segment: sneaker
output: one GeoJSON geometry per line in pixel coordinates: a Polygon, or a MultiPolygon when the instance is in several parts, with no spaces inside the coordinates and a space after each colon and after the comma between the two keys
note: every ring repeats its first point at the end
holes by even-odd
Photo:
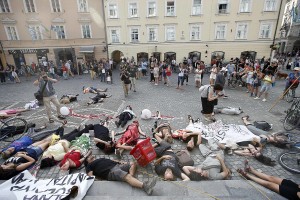
{"type": "Polygon", "coordinates": [[[228,96],[225,95],[224,97],[223,95],[223,99],[228,99],[228,96]]]}
{"type": "Polygon", "coordinates": [[[253,99],[257,100],[261,98],[260,97],[256,97],[253,99]]]}
{"type": "Polygon", "coordinates": [[[143,183],[143,189],[149,196],[152,195],[153,189],[156,184],[157,180],[157,179],[155,176],[152,181],[147,181],[143,183]]]}
{"type": "Polygon", "coordinates": [[[132,91],[135,92],[136,92],[136,90],[132,91]]]}
{"type": "Polygon", "coordinates": [[[247,93],[249,93],[248,89],[246,92],[247,93]]]}
{"type": "Polygon", "coordinates": [[[261,101],[266,102],[267,100],[265,98],[261,101]]]}

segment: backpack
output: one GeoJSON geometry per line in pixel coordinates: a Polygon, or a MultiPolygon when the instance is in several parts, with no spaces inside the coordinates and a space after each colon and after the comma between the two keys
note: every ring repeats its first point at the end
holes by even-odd
{"type": "Polygon", "coordinates": [[[176,154],[178,161],[180,167],[187,166],[193,166],[194,164],[194,162],[191,157],[189,152],[187,151],[189,150],[181,150],[176,153],[176,154]]]}
{"type": "Polygon", "coordinates": [[[268,130],[272,129],[272,127],[268,122],[264,121],[256,121],[255,120],[254,125],[256,128],[266,131],[270,131],[268,130]]]}

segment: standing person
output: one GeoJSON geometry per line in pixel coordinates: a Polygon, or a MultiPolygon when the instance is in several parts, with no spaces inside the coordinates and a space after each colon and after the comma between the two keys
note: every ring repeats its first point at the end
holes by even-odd
{"type": "Polygon", "coordinates": [[[113,83],[112,76],[112,70],[110,67],[107,71],[107,83],[113,84],[111,83],[113,83]]]}
{"type": "Polygon", "coordinates": [[[181,62],[179,65],[179,66],[178,81],[176,90],[177,89],[182,89],[181,85],[182,86],[183,86],[184,74],[184,70],[181,62]]]}
{"type": "Polygon", "coordinates": [[[253,85],[254,77],[253,79],[254,70],[252,66],[250,66],[246,69],[247,71],[245,75],[246,76],[247,90],[248,88],[247,92],[250,92],[250,97],[254,96],[253,95],[252,90],[253,92],[253,85]]]}
{"type": "Polygon", "coordinates": [[[217,66],[218,65],[214,64],[211,70],[210,79],[210,85],[214,85],[215,84],[216,76],[218,72],[217,66]]]}
{"type": "Polygon", "coordinates": [[[184,71],[184,75],[183,82],[186,81],[186,85],[188,85],[189,71],[189,66],[187,65],[185,65],[184,71]]]}
{"type": "Polygon", "coordinates": [[[88,65],[91,67],[89,68],[91,79],[94,80],[96,76],[96,72],[93,64],[88,65]]]}
{"type": "Polygon", "coordinates": [[[268,94],[272,87],[272,83],[274,82],[274,78],[269,71],[267,71],[265,76],[263,80],[263,85],[260,91],[258,96],[254,98],[256,100],[260,99],[261,95],[264,93],[265,96],[263,100],[262,100],[263,102],[267,101],[268,94]]]}
{"type": "Polygon", "coordinates": [[[172,70],[170,65],[169,65],[166,70],[167,86],[171,85],[170,84],[170,77],[172,73],[172,70]]]}
{"type": "Polygon", "coordinates": [[[100,74],[101,72],[100,76],[100,80],[101,82],[105,82],[106,80],[106,70],[104,64],[100,64],[100,74]]]}
{"type": "Polygon", "coordinates": [[[233,60],[230,60],[230,62],[226,67],[228,73],[227,76],[228,81],[232,76],[231,76],[235,70],[235,65],[233,64],[233,60]]]}
{"type": "Polygon", "coordinates": [[[12,76],[14,79],[16,83],[20,83],[21,82],[16,71],[16,69],[13,65],[12,68],[12,76]]]}
{"type": "Polygon", "coordinates": [[[1,83],[5,83],[6,82],[5,75],[5,71],[3,66],[1,64],[0,67],[0,75],[1,83]]]}
{"type": "Polygon", "coordinates": [[[129,86],[131,82],[129,78],[129,74],[126,69],[127,68],[124,68],[121,73],[120,76],[120,78],[123,84],[123,88],[125,97],[127,97],[128,96],[129,86]]]}
{"type": "Polygon", "coordinates": [[[159,79],[159,68],[157,64],[155,62],[154,66],[153,73],[155,81],[155,85],[158,85],[159,79]]]}
{"type": "Polygon", "coordinates": [[[55,105],[57,112],[58,118],[60,119],[64,119],[66,118],[62,116],[60,112],[60,108],[61,106],[58,99],[53,86],[53,83],[57,83],[58,81],[49,77],[48,77],[46,73],[43,73],[34,83],[35,86],[39,86],[39,89],[40,93],[43,89],[43,95],[42,93],[43,98],[43,102],[45,106],[45,110],[46,110],[49,121],[49,123],[53,123],[54,121],[52,117],[51,108],[50,102],[51,102],[55,105]]]}
{"type": "Polygon", "coordinates": [[[150,82],[154,82],[155,80],[154,76],[154,72],[155,62],[151,62],[150,67],[150,82]]]}
{"type": "Polygon", "coordinates": [[[197,67],[194,72],[195,76],[195,81],[196,87],[200,88],[202,80],[201,78],[202,76],[203,70],[200,69],[200,65],[198,64],[197,63],[197,67]]]}
{"type": "Polygon", "coordinates": [[[162,76],[164,80],[164,84],[167,84],[167,79],[166,70],[168,66],[167,65],[164,60],[161,67],[162,72],[162,76]]]}
{"type": "Polygon", "coordinates": [[[200,61],[200,69],[202,70],[201,79],[201,85],[203,85],[203,83],[204,71],[206,67],[204,61],[200,61]]]}
{"type": "Polygon", "coordinates": [[[260,68],[257,68],[253,75],[253,90],[252,92],[256,98],[258,95],[259,88],[261,85],[261,80],[263,75],[260,68]]]}
{"type": "Polygon", "coordinates": [[[290,73],[286,79],[286,83],[285,87],[284,92],[293,84],[293,85],[290,89],[292,90],[293,94],[294,97],[295,95],[295,91],[299,84],[300,80],[300,67],[296,67],[292,70],[294,71],[290,73]]]}
{"type": "Polygon", "coordinates": [[[66,66],[63,64],[62,69],[64,80],[67,80],[69,76],[68,74],[68,70],[66,66]]]}
{"type": "Polygon", "coordinates": [[[130,86],[130,91],[132,88],[133,85],[133,92],[136,92],[136,76],[137,70],[136,66],[132,63],[131,62],[129,69],[128,68],[130,83],[131,81],[130,86]]]}
{"type": "Polygon", "coordinates": [[[148,65],[146,61],[145,60],[141,63],[142,71],[142,75],[145,76],[147,75],[147,67],[148,65]]]}
{"type": "Polygon", "coordinates": [[[74,75],[72,71],[71,70],[71,63],[70,65],[71,61],[70,60],[66,62],[65,65],[66,66],[68,75],[72,76],[74,79],[74,75]]]}
{"type": "Polygon", "coordinates": [[[223,88],[222,92],[219,94],[224,96],[223,97],[223,98],[227,98],[227,96],[225,96],[224,86],[225,86],[226,79],[224,74],[226,73],[226,69],[224,66],[216,76],[215,84],[217,85],[217,84],[222,86],[223,88]]]}
{"type": "Polygon", "coordinates": [[[223,90],[223,86],[217,84],[213,86],[209,85],[202,86],[199,90],[201,95],[202,111],[200,112],[202,112],[204,116],[206,121],[216,121],[216,119],[212,117],[213,109],[214,111],[214,106],[218,104],[217,103],[218,98],[222,95],[218,94],[223,90]]]}

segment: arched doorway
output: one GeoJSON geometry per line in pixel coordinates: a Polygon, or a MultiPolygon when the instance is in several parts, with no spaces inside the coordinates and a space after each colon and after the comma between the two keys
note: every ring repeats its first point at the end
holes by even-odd
{"type": "Polygon", "coordinates": [[[164,61],[169,64],[171,64],[171,62],[173,59],[176,60],[176,53],[174,52],[168,52],[164,53],[164,61]]]}
{"type": "Polygon", "coordinates": [[[152,55],[155,59],[156,57],[156,59],[158,62],[159,63],[161,59],[160,60],[161,54],[161,52],[153,52],[152,55]]]}
{"type": "Polygon", "coordinates": [[[137,61],[138,63],[144,61],[148,61],[148,53],[144,52],[141,52],[137,53],[137,61]]]}
{"type": "Polygon", "coordinates": [[[245,52],[241,52],[241,54],[240,58],[244,60],[248,59],[247,58],[253,61],[256,59],[257,52],[253,51],[243,51],[245,52]]]}
{"type": "Polygon", "coordinates": [[[121,62],[121,57],[125,56],[124,55],[123,52],[119,51],[120,50],[116,50],[111,53],[111,57],[115,64],[116,63],[117,64],[121,62]]]}
{"type": "Polygon", "coordinates": [[[211,53],[211,65],[216,64],[217,64],[217,61],[223,60],[225,57],[225,52],[221,51],[215,51],[211,53]]]}
{"type": "Polygon", "coordinates": [[[298,52],[296,51],[300,50],[300,40],[298,40],[296,41],[295,42],[293,47],[293,51],[298,52]]]}
{"type": "Polygon", "coordinates": [[[195,62],[202,60],[201,59],[201,52],[195,51],[191,52],[190,52],[188,57],[192,60],[193,67],[194,65],[195,67],[195,62]]]}
{"type": "Polygon", "coordinates": [[[59,49],[54,49],[54,52],[56,60],[57,66],[60,66],[61,64],[62,63],[60,61],[64,62],[70,60],[71,60],[71,62],[75,64],[77,62],[73,62],[76,61],[75,56],[75,50],[72,48],[61,48],[59,49]]]}

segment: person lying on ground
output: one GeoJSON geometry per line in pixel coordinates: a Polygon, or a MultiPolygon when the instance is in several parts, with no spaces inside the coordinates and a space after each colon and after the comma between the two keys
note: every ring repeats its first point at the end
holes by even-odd
{"type": "Polygon", "coordinates": [[[224,144],[218,143],[213,139],[208,139],[207,143],[205,144],[201,144],[202,140],[198,140],[198,143],[201,154],[205,157],[205,159],[200,165],[196,166],[185,166],[183,167],[183,171],[188,175],[191,180],[199,181],[202,180],[221,180],[230,178],[231,174],[230,169],[225,165],[223,148],[224,150],[225,148],[224,144]]]}
{"type": "Polygon", "coordinates": [[[17,153],[12,157],[11,157],[4,162],[0,167],[0,179],[3,180],[7,180],[18,174],[18,173],[23,171],[31,166],[37,161],[39,157],[43,152],[49,145],[51,141],[51,137],[50,137],[46,139],[35,143],[23,149],[17,153]]]}
{"type": "Polygon", "coordinates": [[[153,135],[153,136],[156,135],[161,138],[167,142],[171,144],[173,143],[172,132],[172,128],[169,123],[162,123],[158,125],[157,126],[158,122],[159,121],[155,121],[154,126],[152,129],[153,135]]]}
{"type": "Polygon", "coordinates": [[[116,155],[120,158],[124,150],[132,150],[133,148],[137,143],[140,136],[140,135],[144,135],[142,136],[146,137],[146,135],[141,129],[138,121],[134,121],[124,130],[122,131],[117,135],[122,134],[121,138],[117,140],[116,147],[116,155]]]}
{"type": "Polygon", "coordinates": [[[63,159],[67,152],[69,152],[71,144],[72,141],[76,142],[76,139],[80,137],[84,133],[88,133],[92,128],[92,124],[85,126],[85,128],[81,130],[78,129],[80,128],[74,129],[74,130],[67,134],[63,134],[64,130],[61,131],[59,140],[54,143],[53,145],[49,146],[47,150],[43,153],[41,163],[41,168],[51,167],[52,166],[56,165],[59,161],[63,160],[63,159]]]}
{"type": "Polygon", "coordinates": [[[220,114],[234,115],[238,115],[242,113],[243,113],[243,112],[239,106],[239,108],[229,107],[214,107],[214,112],[215,114],[222,113],[220,114]]]}
{"type": "Polygon", "coordinates": [[[101,92],[107,92],[108,89],[107,88],[103,90],[104,89],[100,89],[93,87],[87,87],[83,86],[83,90],[82,88],[84,94],[89,93],[97,94],[101,92]]]}
{"type": "Polygon", "coordinates": [[[93,125],[94,135],[94,140],[95,144],[98,148],[102,150],[107,154],[109,154],[115,152],[115,150],[116,142],[114,137],[115,133],[114,131],[111,132],[111,136],[110,137],[108,126],[108,119],[107,117],[105,121],[100,121],[100,123],[99,124],[95,124],[93,125]]]}
{"type": "Polygon", "coordinates": [[[105,158],[101,158],[95,159],[95,155],[89,155],[84,163],[86,168],[86,171],[87,175],[91,176],[95,176],[103,180],[114,181],[122,181],[128,183],[130,186],[142,189],[149,195],[153,194],[152,193],[157,180],[155,176],[151,181],[142,182],[135,178],[134,176],[136,171],[137,165],[136,163],[132,162],[130,163],[121,161],[117,161],[105,158]]]}
{"type": "Polygon", "coordinates": [[[273,191],[290,200],[300,200],[300,185],[290,180],[280,178],[275,176],[271,176],[259,171],[248,165],[248,161],[246,161],[245,164],[245,170],[241,169],[238,169],[237,172],[239,173],[247,179],[249,179],[273,191]]]}
{"type": "Polygon", "coordinates": [[[88,105],[100,103],[104,101],[104,98],[108,98],[112,96],[112,95],[103,94],[97,93],[97,95],[93,97],[90,97],[91,101],[86,104],[88,105]]]}
{"type": "Polygon", "coordinates": [[[21,108],[23,109],[14,109],[0,110],[0,118],[3,119],[10,117],[16,116],[22,114],[20,113],[28,111],[31,109],[25,109],[21,108]]]}
{"type": "Polygon", "coordinates": [[[29,129],[25,134],[25,135],[9,144],[6,148],[2,149],[1,154],[4,159],[6,159],[25,148],[36,143],[38,143],[45,138],[53,134],[55,134],[59,135],[62,128],[63,127],[61,127],[51,130],[47,130],[39,132],[36,133],[34,129],[35,128],[29,128],[29,129]]]}
{"type": "Polygon", "coordinates": [[[190,179],[187,175],[182,172],[179,166],[178,158],[177,157],[173,151],[170,144],[160,138],[159,136],[155,135],[156,142],[153,146],[158,158],[154,163],[155,167],[155,172],[159,175],[163,176],[164,180],[171,181],[177,180],[175,179],[177,178],[175,177],[180,178],[184,181],[189,181],[190,179]]]}
{"type": "Polygon", "coordinates": [[[63,104],[68,104],[72,102],[77,101],[77,96],[79,96],[79,94],[74,95],[72,94],[66,94],[68,95],[63,95],[60,99],[60,103],[63,104]]]}
{"type": "Polygon", "coordinates": [[[132,107],[130,106],[125,106],[127,107],[123,110],[121,114],[117,116],[120,119],[117,121],[115,121],[115,123],[118,129],[120,125],[122,128],[125,127],[125,126],[129,120],[131,120],[135,117],[136,119],[136,114],[132,111],[132,107]]]}

